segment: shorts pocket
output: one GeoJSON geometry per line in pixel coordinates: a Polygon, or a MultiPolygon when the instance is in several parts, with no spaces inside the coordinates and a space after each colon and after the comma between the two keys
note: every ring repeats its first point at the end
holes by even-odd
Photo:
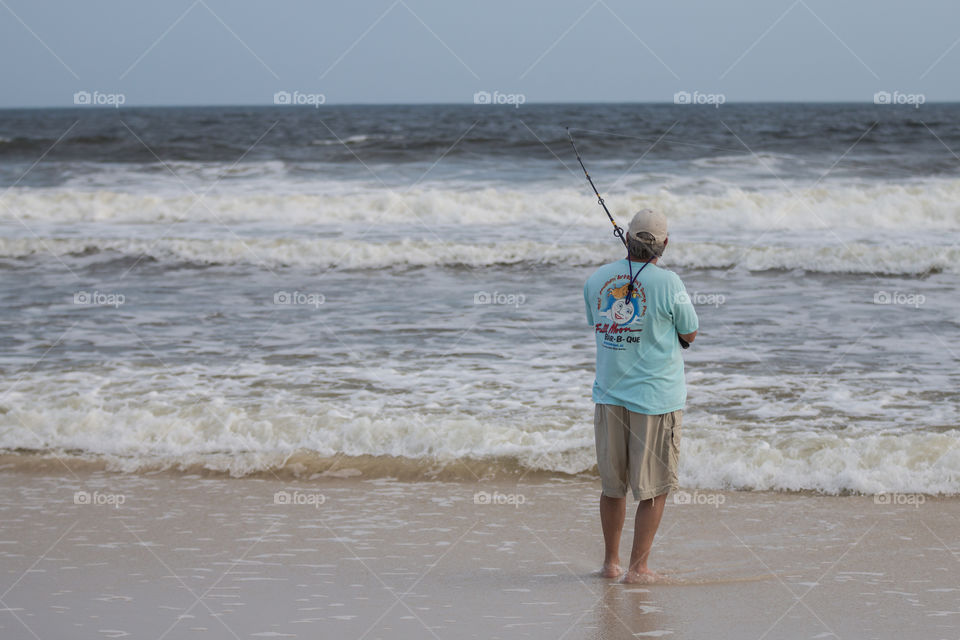
{"type": "Polygon", "coordinates": [[[678,480],[678,475],[680,452],[681,428],[681,421],[679,412],[674,412],[667,420],[670,429],[668,451],[668,470],[670,481],[675,487],[678,480]]]}

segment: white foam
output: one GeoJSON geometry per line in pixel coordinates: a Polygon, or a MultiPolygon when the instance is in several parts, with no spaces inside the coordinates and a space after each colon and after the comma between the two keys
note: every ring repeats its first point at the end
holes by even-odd
{"type": "MultiPolygon", "coordinates": [[[[90,188],[13,189],[5,195],[0,219],[54,222],[110,222],[165,223],[179,220],[221,222],[279,221],[285,224],[363,223],[368,224],[526,224],[593,225],[598,214],[595,200],[586,190],[573,188],[513,187],[388,189],[381,185],[344,182],[278,182],[272,175],[283,170],[268,163],[255,171],[268,174],[262,182],[247,179],[221,182],[206,196],[204,185],[223,173],[223,167],[214,166],[197,170],[209,172],[191,193],[180,184],[164,187],[148,183],[125,190],[90,188]]],[[[773,190],[749,190],[729,185],[706,194],[660,188],[654,191],[605,194],[614,214],[623,219],[642,207],[655,207],[667,212],[676,228],[821,230],[828,234],[832,229],[953,230],[960,224],[960,180],[938,180],[860,185],[821,185],[811,189],[783,187],[773,190]]],[[[116,184],[118,177],[110,177],[109,184],[116,184]]]]}
{"type": "MultiPolygon", "coordinates": [[[[8,409],[0,415],[0,448],[63,452],[68,451],[107,460],[113,469],[131,471],[154,466],[181,467],[195,465],[241,475],[285,466],[294,454],[308,452],[316,456],[395,456],[428,470],[459,460],[516,461],[523,468],[570,474],[591,471],[596,463],[589,403],[584,400],[558,414],[532,408],[507,417],[482,417],[453,410],[437,413],[418,407],[385,407],[381,399],[369,404],[320,399],[307,406],[278,393],[272,401],[246,405],[220,397],[183,399],[180,386],[168,392],[141,395],[136,402],[114,397],[108,402],[96,392],[75,392],[59,398],[36,399],[35,392],[15,391],[7,400],[8,409]]],[[[836,434],[817,427],[813,420],[804,431],[758,422],[718,423],[700,410],[685,416],[680,473],[681,485],[695,489],[814,490],[832,494],[851,491],[864,493],[901,492],[960,494],[960,437],[959,431],[872,432],[863,427],[836,434]]],[[[96,389],[104,386],[104,380],[91,382],[96,389]]]]}
{"type": "MultiPolygon", "coordinates": [[[[394,241],[364,241],[310,237],[256,237],[225,234],[215,238],[173,237],[169,234],[158,239],[121,237],[44,237],[37,235],[0,238],[0,258],[61,257],[77,256],[88,261],[90,253],[138,258],[144,256],[163,262],[188,262],[204,264],[256,264],[270,267],[293,266],[349,269],[464,265],[476,267],[524,264],[562,264],[570,266],[588,266],[620,258],[615,242],[560,244],[521,240],[464,243],[431,238],[417,240],[408,238],[394,241]]],[[[810,271],[834,273],[918,274],[941,271],[960,273],[960,250],[957,246],[929,245],[922,248],[901,245],[883,246],[861,242],[799,246],[776,245],[772,236],[765,245],[723,243],[677,242],[664,263],[671,267],[700,268],[721,268],[740,267],[751,271],[804,269],[810,271]]]]}
{"type": "Polygon", "coordinates": [[[337,139],[318,139],[311,142],[311,144],[321,146],[333,146],[345,144],[353,144],[370,140],[370,136],[360,134],[337,139]]]}
{"type": "Polygon", "coordinates": [[[822,433],[788,433],[772,436],[758,436],[733,431],[685,438],[681,459],[681,483],[689,487],[713,489],[784,490],[815,490],[830,494],[853,492],[872,494],[888,492],[942,494],[957,494],[960,490],[960,435],[956,430],[944,433],[906,433],[841,435],[822,433]]]}

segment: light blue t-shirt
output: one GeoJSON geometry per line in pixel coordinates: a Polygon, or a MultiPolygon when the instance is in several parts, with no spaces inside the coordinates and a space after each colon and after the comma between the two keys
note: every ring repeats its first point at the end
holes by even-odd
{"type": "MultiPolygon", "coordinates": [[[[627,259],[623,259],[600,267],[587,281],[584,290],[587,318],[596,335],[596,376],[592,396],[595,403],[623,406],[636,413],[658,415],[683,408],[686,400],[683,360],[677,334],[693,333],[699,327],[697,315],[681,280],[675,273],[651,263],[646,266],[635,282],[632,301],[627,299],[626,290],[629,280],[627,259]]],[[[633,274],[645,264],[633,261],[633,274]]]]}

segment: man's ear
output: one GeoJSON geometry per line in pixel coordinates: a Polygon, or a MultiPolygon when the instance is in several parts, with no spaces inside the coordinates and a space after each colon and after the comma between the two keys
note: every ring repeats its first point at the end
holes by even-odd
{"type": "Polygon", "coordinates": [[[669,237],[665,237],[664,242],[664,247],[665,249],[669,241],[669,237]]]}

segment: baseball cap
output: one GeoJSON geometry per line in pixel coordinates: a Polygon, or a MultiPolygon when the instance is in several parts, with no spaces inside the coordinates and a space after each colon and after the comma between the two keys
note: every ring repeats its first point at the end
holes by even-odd
{"type": "Polygon", "coordinates": [[[631,221],[628,227],[628,236],[637,239],[643,240],[643,238],[638,238],[638,234],[643,233],[647,233],[653,236],[653,242],[657,244],[663,244],[668,235],[667,220],[663,214],[648,208],[637,212],[631,221]]]}

